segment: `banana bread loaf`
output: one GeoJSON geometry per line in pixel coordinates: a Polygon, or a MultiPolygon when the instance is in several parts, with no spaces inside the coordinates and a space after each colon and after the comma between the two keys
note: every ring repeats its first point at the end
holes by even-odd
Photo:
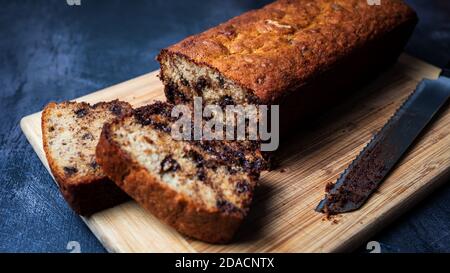
{"type": "Polygon", "coordinates": [[[202,96],[205,102],[211,104],[220,104],[224,101],[239,104],[251,103],[264,104],[280,104],[281,120],[292,122],[296,118],[307,116],[327,107],[344,94],[370,79],[384,68],[393,63],[401,52],[417,21],[416,13],[400,0],[382,0],[380,5],[371,5],[365,0],[314,0],[279,0],[260,9],[248,12],[200,34],[191,36],[176,44],[162,50],[157,58],[161,66],[160,76],[165,86],[166,97],[170,102],[182,103],[191,101],[193,96],[202,96]],[[289,120],[282,117],[289,111],[289,120]]]}
{"type": "Polygon", "coordinates": [[[175,120],[171,116],[172,104],[158,102],[153,104],[136,109],[133,114],[104,126],[96,152],[97,161],[108,176],[121,188],[141,205],[157,217],[175,228],[180,232],[194,238],[213,243],[224,243],[230,240],[247,213],[260,172],[266,168],[266,161],[259,150],[259,146],[250,143],[231,141],[204,141],[174,140],[171,135],[171,126],[175,120]]]}

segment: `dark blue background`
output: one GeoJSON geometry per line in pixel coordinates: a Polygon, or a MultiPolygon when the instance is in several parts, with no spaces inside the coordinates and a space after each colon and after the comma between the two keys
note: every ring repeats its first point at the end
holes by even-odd
{"type": "MultiPolygon", "coordinates": [[[[68,241],[80,241],[82,252],[104,252],[105,250],[79,218],[68,207],[60,195],[56,186],[21,132],[19,125],[20,118],[40,110],[51,100],[68,100],[157,69],[158,65],[154,59],[159,50],[191,34],[199,32],[252,8],[257,8],[270,1],[233,0],[175,1],[146,1],[82,0],[79,7],[68,6],[65,0],[44,1],[0,0],[0,233],[0,252],[65,252],[68,241]]],[[[450,184],[447,183],[405,215],[386,228],[372,239],[382,242],[382,252],[450,252],[450,184]]],[[[421,21],[406,49],[408,53],[440,66],[450,60],[450,1],[410,0],[410,4],[417,10],[421,21]]]]}

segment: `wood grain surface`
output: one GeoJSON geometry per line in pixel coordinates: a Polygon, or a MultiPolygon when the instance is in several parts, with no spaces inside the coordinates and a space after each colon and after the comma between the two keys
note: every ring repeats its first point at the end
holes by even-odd
{"type": "MultiPolygon", "coordinates": [[[[339,174],[343,171],[375,133],[379,130],[412,91],[422,78],[436,78],[440,69],[407,55],[402,55],[396,65],[345,103],[325,114],[315,123],[292,135],[282,146],[278,152],[280,164],[277,169],[263,174],[250,214],[232,243],[227,245],[211,245],[184,237],[152,216],[132,201],[83,219],[109,252],[327,252],[348,251],[365,242],[370,236],[414,204],[450,176],[450,107],[442,111],[393,171],[361,210],[327,219],[313,209],[323,197],[325,185],[336,180],[339,174]]],[[[156,99],[164,99],[162,86],[157,76],[156,71],[75,100],[93,102],[112,100],[116,98],[130,102],[134,106],[146,105],[156,99]]],[[[48,168],[41,144],[40,112],[21,119],[21,126],[27,138],[44,164],[48,168]]]]}

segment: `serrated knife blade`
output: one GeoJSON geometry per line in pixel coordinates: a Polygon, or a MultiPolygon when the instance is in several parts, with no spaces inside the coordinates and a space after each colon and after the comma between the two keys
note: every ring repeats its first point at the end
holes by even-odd
{"type": "Polygon", "coordinates": [[[421,132],[450,97],[450,64],[443,69],[437,80],[424,79],[419,83],[415,90],[384,126],[371,140],[333,185],[327,186],[325,198],[316,206],[316,211],[328,214],[336,214],[348,212],[359,209],[384,180],[387,175],[401,158],[421,132]]]}

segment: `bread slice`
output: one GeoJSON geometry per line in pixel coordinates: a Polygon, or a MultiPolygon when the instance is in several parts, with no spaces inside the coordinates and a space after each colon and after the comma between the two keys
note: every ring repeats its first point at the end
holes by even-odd
{"type": "Polygon", "coordinates": [[[173,139],[170,133],[174,119],[170,117],[173,104],[158,102],[151,105],[136,109],[133,114],[104,126],[96,152],[98,162],[108,176],[120,187],[141,205],[157,217],[172,226],[180,232],[191,237],[211,243],[224,243],[229,241],[248,212],[257,180],[261,171],[267,167],[267,161],[254,143],[246,142],[218,141],[178,141],[173,139]]]}
{"type": "Polygon", "coordinates": [[[127,195],[108,179],[96,161],[95,156],[95,149],[104,123],[110,122],[116,118],[120,118],[130,113],[132,109],[129,103],[116,101],[98,103],[92,106],[83,102],[75,102],[49,103],[42,112],[42,124],[43,146],[52,174],[57,182],[64,197],[74,211],[81,215],[89,215],[120,203],[128,199],[127,195]]]}

